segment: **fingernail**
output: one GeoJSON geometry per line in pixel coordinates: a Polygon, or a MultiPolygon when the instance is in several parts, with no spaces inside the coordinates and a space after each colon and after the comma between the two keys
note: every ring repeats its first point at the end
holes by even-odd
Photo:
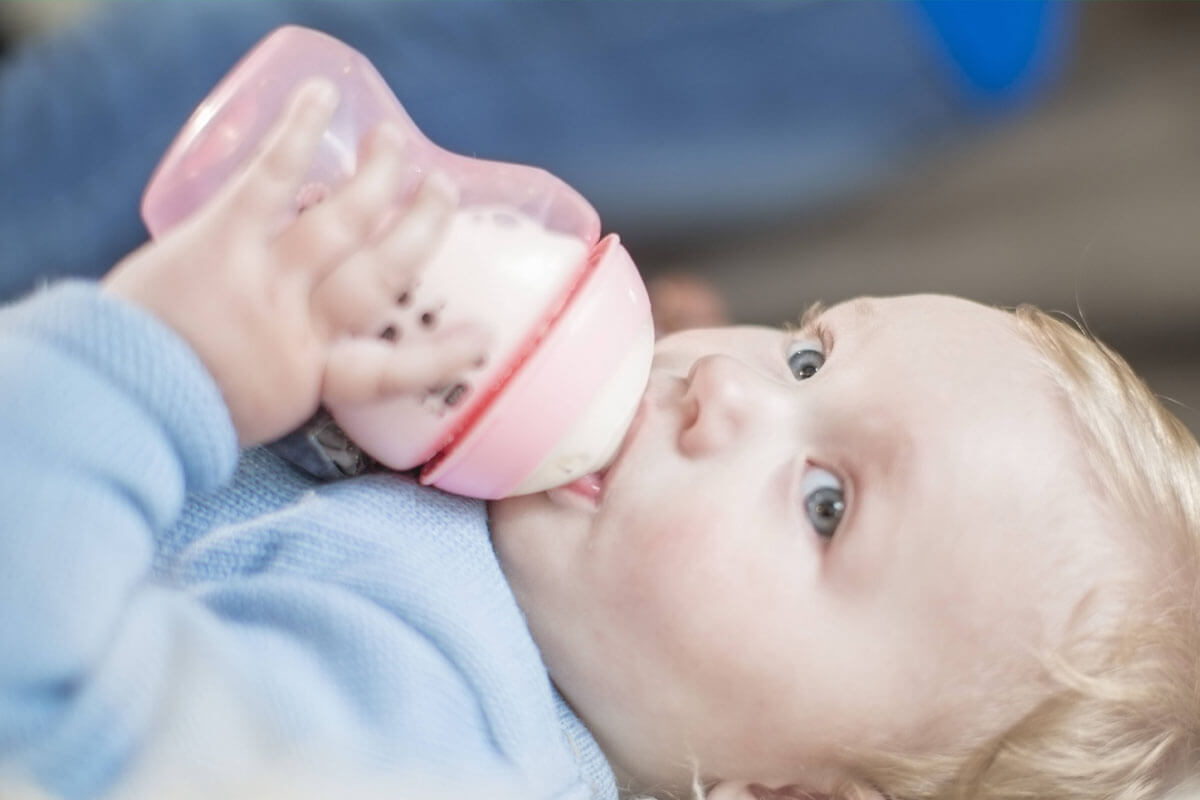
{"type": "Polygon", "coordinates": [[[311,99],[316,104],[322,107],[331,107],[337,102],[338,96],[338,92],[335,86],[327,80],[323,79],[317,79],[312,82],[309,89],[311,99]]]}
{"type": "Polygon", "coordinates": [[[429,189],[453,202],[457,202],[458,196],[458,188],[448,175],[442,172],[433,172],[428,175],[425,180],[429,189]]]}
{"type": "Polygon", "coordinates": [[[380,127],[377,134],[381,143],[394,149],[399,149],[405,145],[406,140],[400,129],[394,123],[388,122],[384,122],[380,127]]]}

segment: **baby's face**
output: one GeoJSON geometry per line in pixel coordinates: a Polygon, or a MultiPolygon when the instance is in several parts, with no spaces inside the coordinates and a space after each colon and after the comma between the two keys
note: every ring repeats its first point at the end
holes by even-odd
{"type": "Polygon", "coordinates": [[[644,790],[661,784],[687,785],[694,763],[703,778],[743,779],[827,788],[839,777],[839,747],[943,746],[987,715],[991,693],[1027,663],[1026,651],[1045,645],[1085,589],[1060,573],[1064,565],[1084,561],[1081,537],[1062,508],[1086,491],[1070,433],[1037,356],[1007,314],[954,298],[919,296],[841,304],[798,333],[750,327],[684,332],[660,341],[647,393],[598,502],[562,489],[492,505],[495,546],[555,682],[626,778],[644,790]]]}

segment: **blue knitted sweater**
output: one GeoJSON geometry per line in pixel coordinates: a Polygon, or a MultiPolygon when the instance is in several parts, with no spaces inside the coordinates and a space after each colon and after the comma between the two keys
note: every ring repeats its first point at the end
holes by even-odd
{"type": "Polygon", "coordinates": [[[331,773],[388,776],[400,785],[487,786],[533,798],[616,798],[613,777],[595,742],[555,692],[489,544],[485,504],[425,489],[401,476],[379,474],[334,484],[313,484],[261,449],[238,454],[235,432],[216,386],[187,344],[149,314],[102,294],[90,283],[57,285],[0,311],[0,447],[6,462],[0,497],[0,771],[18,771],[66,798],[86,798],[198,774],[212,780],[236,779],[266,763],[292,763],[331,773]]]}

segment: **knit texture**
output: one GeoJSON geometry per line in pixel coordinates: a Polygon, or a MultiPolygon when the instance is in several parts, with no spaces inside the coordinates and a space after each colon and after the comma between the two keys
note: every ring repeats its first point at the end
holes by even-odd
{"type": "Polygon", "coordinates": [[[230,786],[268,764],[301,763],[330,775],[381,776],[399,788],[418,787],[425,796],[490,796],[616,798],[613,777],[594,740],[554,690],[490,545],[485,504],[427,489],[402,476],[381,474],[317,485],[260,448],[237,454],[235,433],[217,388],[187,344],[153,317],[80,282],[49,289],[0,312],[0,442],[10,467],[0,487],[0,710],[0,773],[15,769],[68,799],[154,791],[184,780],[230,786]]]}

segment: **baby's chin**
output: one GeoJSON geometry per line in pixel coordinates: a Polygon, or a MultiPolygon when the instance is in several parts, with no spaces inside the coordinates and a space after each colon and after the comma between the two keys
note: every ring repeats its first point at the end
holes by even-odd
{"type": "Polygon", "coordinates": [[[514,553],[532,548],[557,548],[586,535],[591,528],[598,510],[595,504],[586,497],[580,497],[557,490],[494,500],[488,503],[489,525],[494,545],[503,558],[505,551],[514,553]]]}
{"type": "Polygon", "coordinates": [[[511,515],[547,513],[566,515],[578,515],[594,516],[600,511],[604,486],[602,473],[595,473],[583,477],[569,484],[553,488],[546,491],[489,501],[489,511],[494,521],[498,515],[507,517],[511,515]]]}
{"type": "Polygon", "coordinates": [[[573,509],[553,502],[545,491],[533,494],[488,501],[489,520],[494,536],[546,524],[569,515],[583,514],[582,509],[573,509]]]}
{"type": "Polygon", "coordinates": [[[543,493],[492,501],[489,505],[489,525],[493,547],[500,565],[522,608],[528,615],[531,607],[555,607],[561,604],[563,594],[576,584],[572,577],[579,567],[580,559],[586,552],[594,517],[581,511],[555,504],[543,493]]]}

